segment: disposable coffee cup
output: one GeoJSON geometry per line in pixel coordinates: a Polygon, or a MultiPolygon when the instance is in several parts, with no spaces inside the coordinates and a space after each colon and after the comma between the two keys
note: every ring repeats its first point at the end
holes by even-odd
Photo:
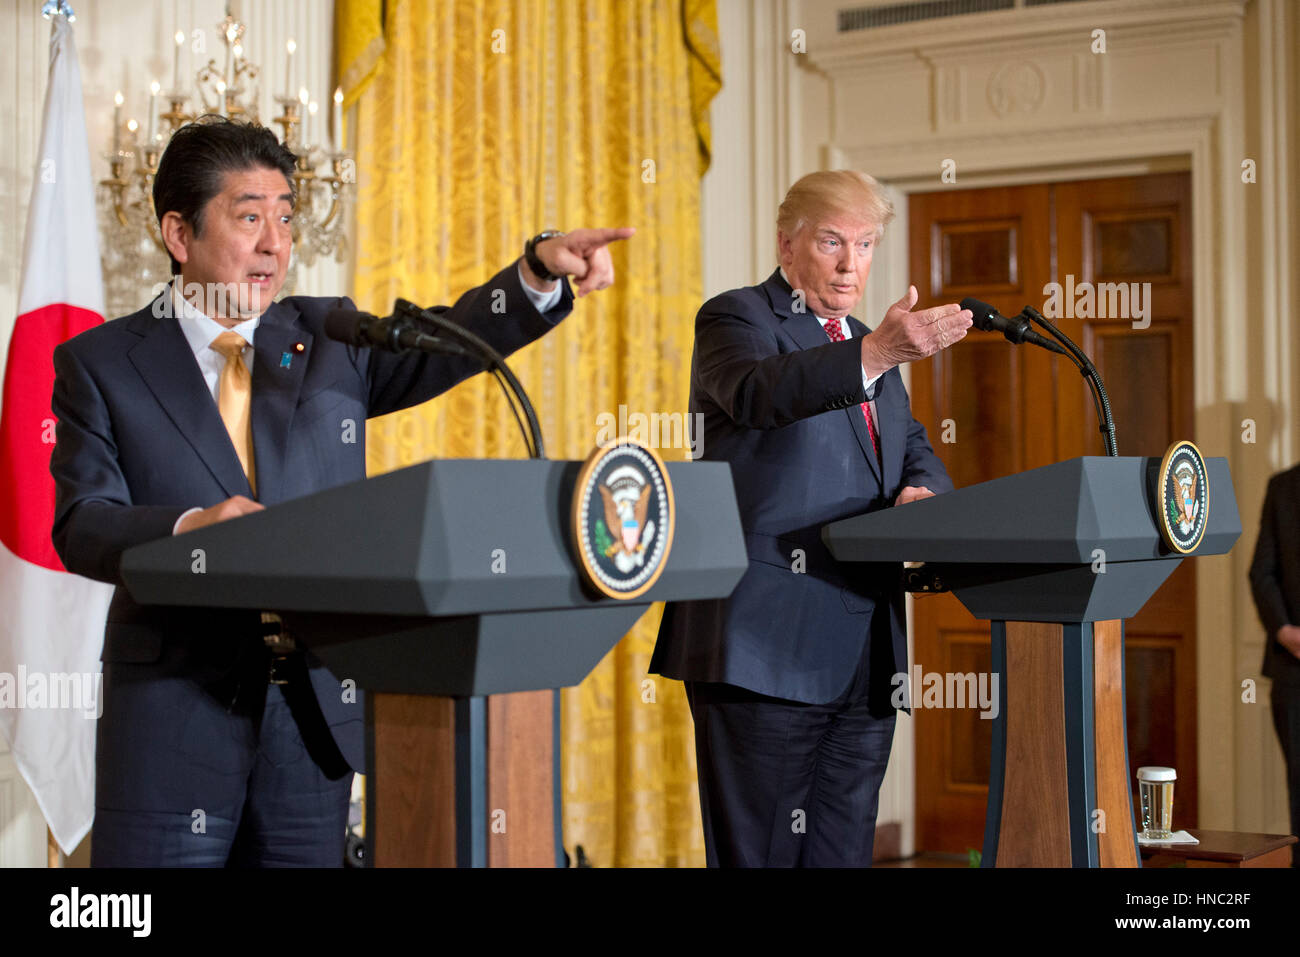
{"type": "Polygon", "coordinates": [[[1169,839],[1172,835],[1172,813],[1174,786],[1176,775],[1175,769],[1167,767],[1143,766],[1137,771],[1143,832],[1143,836],[1150,839],[1169,839]]]}

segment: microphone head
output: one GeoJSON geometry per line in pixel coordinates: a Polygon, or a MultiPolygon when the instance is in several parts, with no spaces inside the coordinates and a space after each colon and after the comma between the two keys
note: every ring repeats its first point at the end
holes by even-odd
{"type": "Polygon", "coordinates": [[[961,308],[972,311],[972,322],[975,327],[984,331],[991,331],[995,329],[993,318],[999,315],[998,311],[992,306],[972,297],[967,297],[960,301],[961,308]]]}
{"type": "Polygon", "coordinates": [[[365,318],[374,318],[368,314],[355,310],[337,308],[329,311],[325,316],[323,330],[326,336],[332,339],[352,345],[362,345],[366,344],[360,330],[361,321],[365,318]]]}

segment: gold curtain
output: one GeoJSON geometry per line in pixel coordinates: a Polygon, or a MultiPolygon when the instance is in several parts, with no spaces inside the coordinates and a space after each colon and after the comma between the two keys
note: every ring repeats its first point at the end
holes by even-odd
{"type": "MultiPolygon", "coordinates": [[[[519,256],[525,239],[544,228],[635,225],[637,236],[613,247],[616,286],[580,301],[558,329],[513,357],[511,364],[536,404],[551,458],[583,458],[595,444],[602,413],[686,412],[694,314],[700,302],[699,178],[708,158],[707,107],[721,76],[713,0],[392,0],[382,8],[382,34],[338,41],[338,63],[356,86],[343,91],[356,105],[358,219],[355,297],[359,307],[385,315],[399,296],[426,303],[448,302],[519,256]]],[[[564,841],[572,858],[577,844],[595,866],[699,866],[703,858],[691,723],[680,684],[645,675],[662,609],[657,605],[579,687],[562,693],[564,841]]],[[[367,457],[372,475],[434,457],[523,457],[524,448],[506,404],[488,378],[480,375],[428,404],[370,423],[367,457]]],[[[376,0],[338,0],[337,24],[376,24],[376,0]]],[[[685,450],[663,449],[664,458],[685,458],[685,450]]]]}
{"type": "Polygon", "coordinates": [[[384,50],[383,19],[385,0],[348,0],[336,3],[334,28],[335,44],[335,73],[345,94],[344,105],[350,107],[370,79],[384,50]]]}

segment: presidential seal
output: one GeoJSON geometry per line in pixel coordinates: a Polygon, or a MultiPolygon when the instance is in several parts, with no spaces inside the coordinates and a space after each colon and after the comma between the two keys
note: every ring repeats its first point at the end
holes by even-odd
{"type": "Polygon", "coordinates": [[[1164,542],[1175,551],[1185,554],[1194,551],[1200,543],[1207,525],[1209,501],[1208,479],[1204,460],[1199,450],[1192,442],[1184,441],[1175,442],[1165,453],[1157,477],[1159,514],[1156,520],[1164,542]]]}
{"type": "Polygon", "coordinates": [[[674,530],[675,510],[671,484],[663,460],[652,450],[622,437],[595,450],[582,465],[575,487],[571,515],[571,529],[581,575],[586,583],[607,597],[630,600],[644,593],[656,582],[668,559],[674,530]]]}

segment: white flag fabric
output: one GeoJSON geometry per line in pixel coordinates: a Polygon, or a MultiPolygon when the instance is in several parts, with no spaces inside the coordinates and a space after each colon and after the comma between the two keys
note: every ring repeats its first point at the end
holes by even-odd
{"type": "Polygon", "coordinates": [[[49,75],[40,144],[26,229],[18,312],[8,352],[0,417],[0,729],[60,848],[70,854],[90,830],[94,811],[94,751],[103,627],[113,587],[65,572],[51,541],[55,493],[49,465],[54,442],[54,421],[50,406],[54,376],[52,353],[57,344],[103,321],[104,302],[96,224],[95,199],[76,50],[71,25],[59,15],[52,22],[49,75]]]}

